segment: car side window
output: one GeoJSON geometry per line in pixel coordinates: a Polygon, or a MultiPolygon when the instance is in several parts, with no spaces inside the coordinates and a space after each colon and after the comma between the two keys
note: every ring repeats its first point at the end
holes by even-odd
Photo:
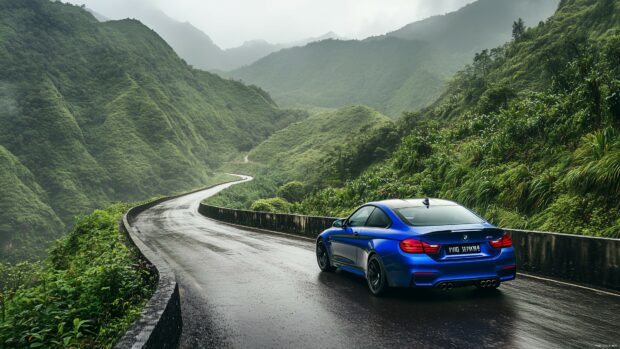
{"type": "Polygon", "coordinates": [[[352,227],[357,227],[364,226],[367,220],[371,214],[374,209],[374,207],[370,206],[366,206],[361,208],[352,215],[348,220],[348,225],[352,227]]]}
{"type": "Polygon", "coordinates": [[[391,221],[382,209],[376,208],[375,209],[371,214],[366,223],[366,226],[370,227],[381,228],[387,228],[391,223],[391,221]]]}

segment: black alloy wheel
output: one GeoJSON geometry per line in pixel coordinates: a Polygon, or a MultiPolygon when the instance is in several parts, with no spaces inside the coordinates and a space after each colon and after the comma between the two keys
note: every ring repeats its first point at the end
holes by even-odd
{"type": "Polygon", "coordinates": [[[316,246],[316,254],[317,260],[319,267],[322,271],[329,272],[333,272],[336,268],[331,265],[331,263],[327,249],[323,241],[319,241],[316,246]]]}
{"type": "Polygon", "coordinates": [[[366,278],[370,289],[373,294],[377,296],[385,294],[388,288],[387,280],[385,271],[381,262],[377,255],[372,255],[368,261],[367,270],[367,274],[366,278]]]}

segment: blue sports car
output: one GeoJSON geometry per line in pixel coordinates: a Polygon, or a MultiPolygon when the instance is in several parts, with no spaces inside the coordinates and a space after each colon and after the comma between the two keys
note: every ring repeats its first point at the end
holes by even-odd
{"type": "Polygon", "coordinates": [[[483,289],[496,289],[501,282],[516,279],[516,259],[510,236],[462,206],[450,201],[429,198],[406,200],[388,200],[368,203],[360,207],[346,219],[336,220],[331,227],[319,235],[316,244],[316,254],[319,267],[323,271],[333,271],[337,268],[365,277],[372,294],[381,295],[390,287],[434,287],[449,291],[454,287],[473,285],[483,289]]]}

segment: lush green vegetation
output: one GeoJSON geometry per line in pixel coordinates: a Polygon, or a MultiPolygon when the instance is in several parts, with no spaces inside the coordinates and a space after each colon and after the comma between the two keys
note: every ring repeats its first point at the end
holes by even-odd
{"type": "Polygon", "coordinates": [[[127,236],[118,230],[119,219],[130,206],[125,204],[117,204],[78,219],[72,231],[56,243],[49,256],[43,263],[24,262],[11,266],[0,263],[0,347],[57,348],[112,347],[139,315],[144,304],[149,299],[156,284],[156,277],[141,260],[127,236]]]}
{"type": "MultiPolygon", "coordinates": [[[[292,203],[298,201],[312,188],[330,183],[340,183],[341,178],[330,176],[335,171],[331,168],[347,169],[347,175],[351,176],[359,173],[368,166],[368,161],[374,161],[385,157],[390,151],[390,144],[394,144],[398,138],[394,123],[387,117],[369,108],[360,106],[352,106],[333,111],[320,112],[278,131],[250,152],[248,156],[251,163],[245,164],[230,164],[221,171],[251,174],[255,176],[254,181],[235,186],[208,200],[210,204],[238,208],[250,208],[256,200],[276,196],[292,203]],[[371,151],[370,156],[365,152],[371,151]]],[[[262,201],[255,206],[268,211],[293,209],[291,205],[283,205],[280,200],[262,201]]]]}
{"type": "Polygon", "coordinates": [[[535,24],[551,15],[556,8],[559,0],[479,0],[453,13],[416,22],[388,34],[359,41],[326,40],[301,47],[283,50],[265,57],[251,65],[232,71],[231,76],[259,85],[271,93],[278,102],[284,105],[333,107],[337,108],[353,104],[367,105],[393,117],[399,117],[404,110],[415,110],[433,103],[445,89],[446,80],[469,61],[476,51],[502,44],[510,39],[513,20],[522,17],[529,26],[535,24]]]}
{"type": "Polygon", "coordinates": [[[393,123],[385,116],[369,108],[361,106],[351,106],[332,111],[318,113],[276,132],[250,152],[248,156],[250,160],[275,168],[286,178],[309,180],[313,176],[318,177],[317,169],[326,153],[348,147],[353,140],[357,139],[360,135],[373,133],[378,129],[389,129],[393,127],[393,123]]]}
{"type": "Polygon", "coordinates": [[[304,117],[305,113],[280,111],[264,91],[193,69],[184,63],[158,35],[134,19],[99,23],[90,13],[79,7],[46,0],[0,0],[0,137],[0,180],[3,198],[0,202],[0,260],[17,260],[42,257],[46,242],[56,237],[73,222],[73,217],[114,201],[133,201],[156,195],[195,188],[206,184],[213,176],[213,169],[241,152],[246,152],[276,130],[304,117]]]}
{"type": "Polygon", "coordinates": [[[363,202],[379,199],[432,196],[455,200],[472,208],[499,225],[504,226],[601,236],[620,237],[620,92],[620,3],[613,0],[565,0],[555,15],[547,21],[527,30],[505,46],[477,54],[472,64],[457,74],[446,93],[432,106],[419,113],[408,113],[398,126],[404,136],[394,154],[340,187],[329,187],[314,193],[294,209],[304,213],[328,215],[344,215],[363,202]]]}

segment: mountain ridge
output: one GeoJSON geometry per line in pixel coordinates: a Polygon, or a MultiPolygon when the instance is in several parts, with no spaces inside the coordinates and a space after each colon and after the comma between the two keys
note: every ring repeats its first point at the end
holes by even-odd
{"type": "MultiPolygon", "coordinates": [[[[138,19],[161,36],[175,51],[180,57],[193,66],[200,69],[216,72],[225,72],[248,65],[269,54],[287,48],[306,45],[311,42],[323,40],[330,38],[342,38],[331,31],[317,37],[312,37],[287,43],[280,43],[276,44],[260,39],[245,41],[241,46],[223,49],[214,42],[209,35],[189,22],[178,21],[155,7],[145,2],[141,2],[138,6],[126,8],[127,12],[126,17],[138,19]]],[[[89,9],[88,10],[100,21],[111,21],[108,17],[89,9]]]]}
{"type": "Polygon", "coordinates": [[[361,40],[338,41],[339,45],[335,45],[333,40],[325,40],[314,44],[273,53],[248,66],[232,71],[226,75],[260,86],[268,91],[279,104],[286,106],[312,106],[332,108],[361,103],[368,105],[394,118],[399,117],[402,111],[415,110],[428,105],[437,98],[446,86],[446,80],[471,59],[475,53],[482,49],[499,45],[510,39],[512,22],[520,17],[525,18],[527,23],[534,24],[552,14],[559,0],[480,0],[449,14],[431,17],[411,24],[393,32],[361,40]],[[419,29],[417,34],[405,33],[412,26],[419,29]],[[443,27],[438,38],[433,36],[437,29],[443,27]],[[394,48],[394,42],[398,42],[401,52],[394,48]],[[400,62],[395,65],[394,56],[400,57],[400,62]],[[489,13],[499,8],[498,15],[489,13]],[[388,75],[393,79],[385,84],[388,75]],[[518,6],[514,4],[526,4],[531,6],[518,6]],[[434,51],[429,54],[420,51],[434,51]]]}
{"type": "MultiPolygon", "coordinates": [[[[344,181],[318,188],[296,207],[298,213],[314,215],[344,216],[365,202],[389,198],[438,197],[459,202],[502,227],[616,238],[620,235],[620,141],[620,3],[613,0],[563,0],[552,18],[528,29],[503,46],[479,52],[471,63],[457,73],[448,88],[436,102],[421,111],[407,113],[397,124],[401,138],[392,154],[375,162],[360,175],[346,176],[344,181]]],[[[324,175],[325,179],[342,177],[343,168],[332,166],[331,172],[324,175]]],[[[345,158],[351,157],[346,153],[338,156],[345,158]]],[[[325,162],[338,163],[336,158],[325,162]]]]}
{"type": "Polygon", "coordinates": [[[71,224],[75,216],[114,201],[131,201],[193,188],[209,183],[214,176],[213,169],[253,147],[277,129],[306,116],[302,113],[280,110],[265,91],[187,66],[160,36],[138,21],[129,19],[99,23],[92,15],[80,7],[43,0],[0,0],[0,106],[0,144],[7,169],[2,170],[3,192],[21,192],[24,198],[22,203],[17,194],[3,200],[3,206],[16,208],[0,212],[0,234],[2,258],[16,260],[26,256],[33,258],[43,255],[44,243],[36,246],[28,241],[48,240],[59,236],[63,228],[71,224]],[[50,213],[51,219],[35,219],[37,211],[50,213]],[[15,187],[4,190],[4,183],[15,187]]]}

